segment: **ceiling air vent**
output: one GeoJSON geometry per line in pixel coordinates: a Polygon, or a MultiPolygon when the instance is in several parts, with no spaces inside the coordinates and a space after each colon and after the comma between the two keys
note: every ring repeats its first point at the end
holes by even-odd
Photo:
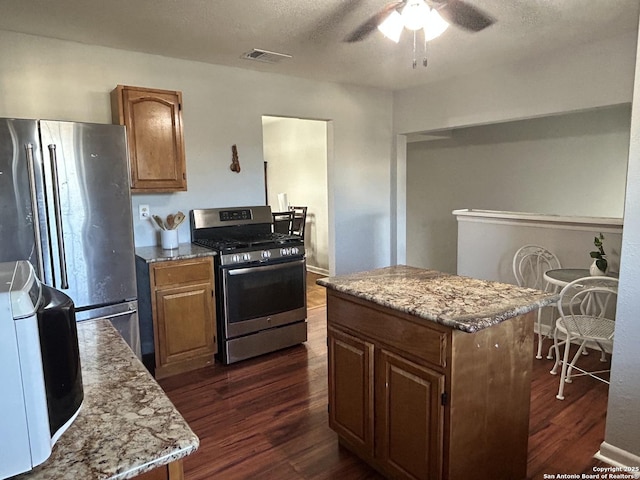
{"type": "Polygon", "coordinates": [[[291,55],[279,53],[258,49],[254,49],[250,51],[243,54],[241,58],[250,60],[254,60],[267,63],[277,63],[285,59],[293,58],[291,55]]]}

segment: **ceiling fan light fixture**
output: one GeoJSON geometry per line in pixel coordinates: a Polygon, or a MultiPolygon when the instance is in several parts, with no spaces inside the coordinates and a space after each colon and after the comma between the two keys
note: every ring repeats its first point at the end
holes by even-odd
{"type": "Polygon", "coordinates": [[[447,30],[449,23],[444,20],[438,12],[433,8],[429,13],[424,26],[424,31],[425,41],[429,41],[435,39],[447,30]]]}
{"type": "Polygon", "coordinates": [[[402,16],[397,10],[393,10],[391,14],[377,27],[385,36],[396,43],[398,43],[402,32],[404,28],[404,21],[402,16]]]}
{"type": "Polygon", "coordinates": [[[404,26],[408,29],[414,31],[423,28],[427,22],[428,17],[430,13],[430,9],[423,0],[409,0],[407,4],[402,11],[402,18],[404,22],[404,26]]]}

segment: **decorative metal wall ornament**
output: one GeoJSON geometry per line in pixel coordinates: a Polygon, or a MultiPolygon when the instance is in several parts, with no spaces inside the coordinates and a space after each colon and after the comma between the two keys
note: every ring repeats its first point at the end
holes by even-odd
{"type": "Polygon", "coordinates": [[[230,166],[231,171],[238,173],[241,171],[237,149],[237,147],[235,144],[231,146],[232,152],[232,162],[230,166]]]}

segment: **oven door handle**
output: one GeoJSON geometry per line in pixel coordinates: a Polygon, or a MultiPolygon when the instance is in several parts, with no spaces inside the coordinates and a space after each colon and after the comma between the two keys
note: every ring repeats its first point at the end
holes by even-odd
{"type": "Polygon", "coordinates": [[[227,269],[227,274],[231,276],[244,274],[249,273],[254,273],[257,268],[258,268],[264,271],[278,270],[278,269],[291,267],[295,264],[300,264],[304,263],[304,258],[295,261],[291,261],[275,264],[266,265],[262,266],[253,266],[244,268],[232,269],[227,269]]]}

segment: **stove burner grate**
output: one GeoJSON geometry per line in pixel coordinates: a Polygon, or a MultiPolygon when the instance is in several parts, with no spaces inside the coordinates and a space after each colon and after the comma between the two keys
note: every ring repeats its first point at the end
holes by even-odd
{"type": "Polygon", "coordinates": [[[259,235],[240,235],[228,236],[217,238],[202,238],[194,240],[193,243],[197,244],[204,247],[220,251],[230,251],[242,249],[257,249],[274,248],[286,245],[301,245],[303,240],[299,237],[285,234],[275,233],[267,233],[259,235]]]}

